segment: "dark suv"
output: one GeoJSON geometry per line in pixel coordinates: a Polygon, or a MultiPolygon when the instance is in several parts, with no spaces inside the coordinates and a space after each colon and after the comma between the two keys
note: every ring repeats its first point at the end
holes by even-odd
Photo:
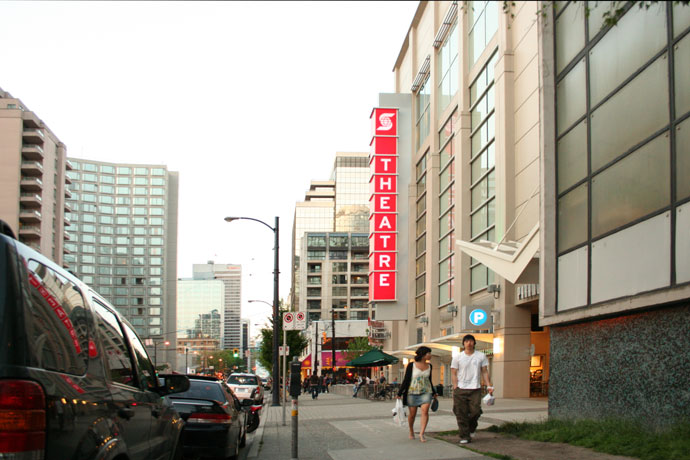
{"type": "Polygon", "coordinates": [[[164,376],[164,385],[159,384],[153,365],[132,327],[104,299],[74,276],[51,261],[16,240],[6,224],[0,220],[0,377],[0,458],[24,459],[125,460],[182,458],[180,435],[183,423],[166,395],[189,389],[189,380],[183,375],[164,376]]]}

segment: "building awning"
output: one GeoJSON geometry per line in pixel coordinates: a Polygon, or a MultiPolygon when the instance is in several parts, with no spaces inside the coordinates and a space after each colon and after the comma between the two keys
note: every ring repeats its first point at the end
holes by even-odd
{"type": "MultiPolygon", "coordinates": [[[[321,359],[319,365],[324,368],[328,368],[332,367],[332,351],[326,350],[321,352],[321,359]]],[[[348,359],[345,351],[340,351],[336,350],[336,367],[348,367],[347,365],[348,359]]],[[[301,362],[301,369],[311,369],[313,366],[312,359],[312,355],[310,352],[301,362]]]]}
{"type": "Polygon", "coordinates": [[[538,261],[539,239],[539,224],[538,222],[521,242],[504,242],[496,243],[487,241],[471,242],[460,240],[455,241],[460,250],[461,250],[487,267],[503,278],[514,284],[537,284],[539,280],[539,265],[538,261]]]}

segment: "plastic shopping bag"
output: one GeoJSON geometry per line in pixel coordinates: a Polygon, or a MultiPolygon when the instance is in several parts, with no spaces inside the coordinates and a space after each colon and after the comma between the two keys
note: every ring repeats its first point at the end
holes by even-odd
{"type": "Polygon", "coordinates": [[[490,393],[488,393],[483,397],[482,401],[483,401],[485,405],[490,406],[494,405],[495,401],[495,400],[494,396],[490,393]]]}
{"type": "Polygon", "coordinates": [[[394,409],[392,410],[393,416],[393,421],[396,425],[400,426],[404,425],[407,417],[406,408],[404,407],[401,399],[396,399],[396,403],[394,409]]]}

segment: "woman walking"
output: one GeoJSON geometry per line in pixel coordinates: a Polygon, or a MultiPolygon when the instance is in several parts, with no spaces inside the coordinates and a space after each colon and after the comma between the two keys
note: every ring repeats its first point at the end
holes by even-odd
{"type": "Polygon", "coordinates": [[[428,362],[431,358],[431,348],[424,346],[420,346],[416,351],[414,360],[407,365],[405,375],[402,383],[399,388],[397,398],[403,398],[403,404],[408,405],[409,411],[408,419],[409,431],[409,438],[414,440],[414,424],[417,412],[417,408],[421,406],[421,418],[420,441],[426,443],[425,432],[429,417],[429,410],[432,399],[437,397],[437,395],[431,379],[432,366],[428,362]]]}

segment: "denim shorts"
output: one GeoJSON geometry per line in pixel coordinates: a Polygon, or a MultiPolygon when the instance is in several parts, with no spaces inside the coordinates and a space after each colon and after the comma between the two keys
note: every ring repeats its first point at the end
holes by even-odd
{"type": "Polygon", "coordinates": [[[432,399],[432,393],[424,393],[420,394],[407,394],[407,405],[411,407],[418,407],[424,404],[430,404],[432,399]]]}

